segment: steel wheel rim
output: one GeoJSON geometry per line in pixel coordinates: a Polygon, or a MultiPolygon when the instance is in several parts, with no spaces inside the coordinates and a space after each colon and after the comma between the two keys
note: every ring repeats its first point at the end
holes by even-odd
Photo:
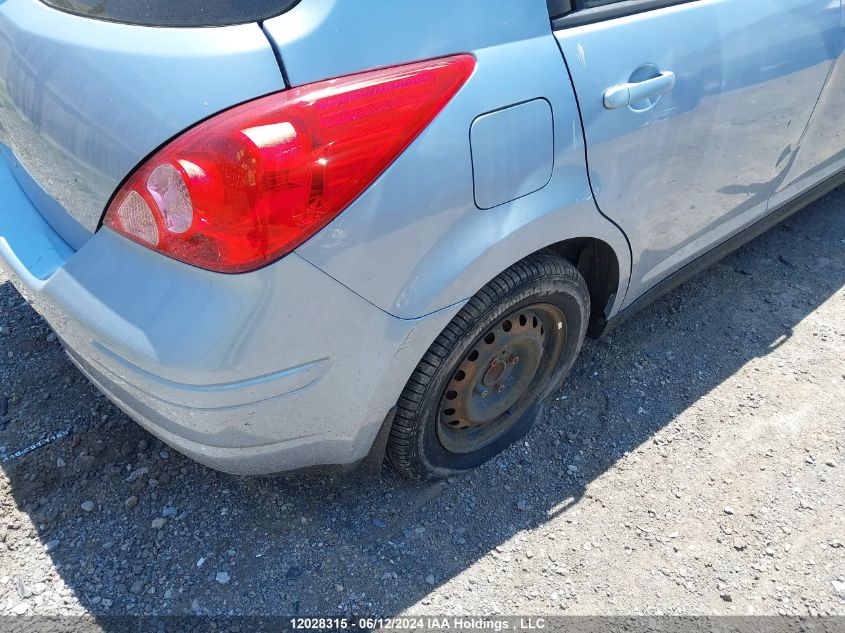
{"type": "Polygon", "coordinates": [[[563,313],[558,307],[545,303],[538,303],[517,308],[500,319],[474,342],[453,372],[441,396],[436,426],[439,441],[446,450],[462,454],[473,452],[489,445],[508,431],[535,402],[558,363],[566,338],[566,323],[563,313]]]}

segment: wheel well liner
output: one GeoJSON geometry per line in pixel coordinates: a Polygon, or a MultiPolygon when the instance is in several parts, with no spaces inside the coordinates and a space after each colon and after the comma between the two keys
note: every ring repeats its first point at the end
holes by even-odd
{"type": "Polygon", "coordinates": [[[619,291],[620,270],[618,258],[610,245],[596,238],[582,237],[569,239],[549,245],[547,248],[576,266],[586,282],[589,290],[592,307],[588,336],[599,337],[607,321],[607,317],[619,291]]]}

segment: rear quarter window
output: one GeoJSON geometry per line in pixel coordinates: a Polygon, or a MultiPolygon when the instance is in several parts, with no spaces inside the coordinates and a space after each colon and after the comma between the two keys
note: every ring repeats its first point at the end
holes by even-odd
{"type": "Polygon", "coordinates": [[[300,0],[41,0],[47,5],[66,12],[86,17],[122,23],[155,26],[192,27],[197,26],[219,26],[259,21],[283,13],[295,5],[300,0]]]}

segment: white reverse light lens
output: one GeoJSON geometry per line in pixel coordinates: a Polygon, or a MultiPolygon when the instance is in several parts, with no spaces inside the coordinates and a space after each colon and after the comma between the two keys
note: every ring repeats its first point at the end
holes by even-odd
{"type": "Polygon", "coordinates": [[[117,213],[124,230],[141,241],[154,246],[158,245],[159,239],[159,231],[152,210],[140,194],[135,191],[130,191],[119,207],[117,213]]]}
{"type": "Polygon", "coordinates": [[[163,164],[158,166],[152,171],[147,179],[146,186],[158,206],[166,228],[169,232],[177,234],[183,233],[190,228],[193,218],[193,211],[192,202],[185,182],[180,172],[172,164],[163,164]]]}

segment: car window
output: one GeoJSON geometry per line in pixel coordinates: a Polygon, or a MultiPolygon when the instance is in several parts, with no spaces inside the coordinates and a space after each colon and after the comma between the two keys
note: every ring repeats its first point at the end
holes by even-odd
{"type": "Polygon", "coordinates": [[[547,0],[549,14],[553,21],[554,28],[564,28],[598,21],[626,16],[689,2],[693,2],[698,0],[547,0]]]}
{"type": "Polygon", "coordinates": [[[588,9],[596,8],[611,4],[622,2],[624,0],[547,0],[550,17],[555,17],[588,9]]]}
{"type": "Polygon", "coordinates": [[[85,17],[130,24],[138,24],[152,26],[217,26],[258,21],[282,13],[293,6],[299,0],[181,0],[177,2],[170,0],[41,0],[45,3],[57,9],[85,17]]]}

